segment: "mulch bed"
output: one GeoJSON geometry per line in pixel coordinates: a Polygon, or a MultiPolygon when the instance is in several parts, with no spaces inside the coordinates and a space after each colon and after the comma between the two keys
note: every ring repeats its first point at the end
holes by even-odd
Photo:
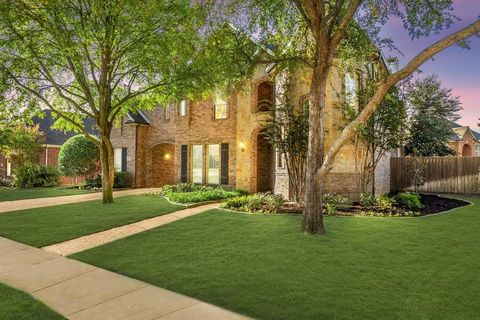
{"type": "MultiPolygon", "coordinates": [[[[420,211],[421,215],[424,216],[446,211],[465,206],[469,205],[469,203],[465,201],[456,199],[447,198],[436,195],[424,194],[420,194],[421,200],[423,207],[420,211]]],[[[354,204],[354,205],[346,209],[337,211],[336,215],[343,216],[348,216],[359,215],[361,211],[379,211],[375,208],[368,208],[362,207],[358,204],[354,204]]],[[[281,210],[280,214],[303,214],[303,206],[296,203],[285,203],[281,210]]],[[[396,208],[397,212],[407,211],[407,210],[400,208],[396,208]]]]}
{"type": "Polygon", "coordinates": [[[423,215],[428,215],[437,213],[469,205],[470,203],[462,200],[456,199],[447,198],[435,195],[424,194],[420,194],[421,200],[422,205],[424,206],[421,211],[423,215]]]}

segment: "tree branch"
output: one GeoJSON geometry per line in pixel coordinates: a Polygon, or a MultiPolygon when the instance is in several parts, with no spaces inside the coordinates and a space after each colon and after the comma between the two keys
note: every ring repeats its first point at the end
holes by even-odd
{"type": "Polygon", "coordinates": [[[416,70],[425,62],[441,51],[480,32],[480,20],[477,20],[476,22],[448,36],[425,49],[416,56],[403,68],[397,72],[388,76],[376,86],[376,90],[373,96],[365,107],[354,120],[347,125],[333,143],[325,156],[323,164],[316,174],[317,178],[325,176],[332,168],[335,157],[345,143],[353,137],[358,127],[369,119],[383,99],[385,95],[392,86],[411,75],[416,70]]]}

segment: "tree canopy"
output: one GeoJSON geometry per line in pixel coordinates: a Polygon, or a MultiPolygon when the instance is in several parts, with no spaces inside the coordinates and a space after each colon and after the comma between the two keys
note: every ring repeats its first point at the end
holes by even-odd
{"type": "Polygon", "coordinates": [[[102,159],[104,202],[113,202],[112,190],[113,182],[113,150],[110,138],[111,129],[121,116],[134,109],[153,109],[159,104],[186,97],[197,97],[213,90],[215,86],[224,84],[243,74],[227,57],[221,57],[216,50],[220,49],[221,29],[211,33],[207,23],[208,9],[203,3],[186,0],[159,1],[153,0],[138,1],[128,0],[47,0],[43,1],[25,0],[5,0],[0,2],[0,48],[0,88],[3,94],[0,104],[1,110],[25,111],[34,108],[50,108],[57,117],[56,127],[72,129],[85,135],[100,147],[102,159]],[[99,139],[90,136],[83,126],[83,120],[87,117],[95,119],[99,134],[99,139]]]}
{"type": "Polygon", "coordinates": [[[421,156],[439,156],[454,155],[455,151],[448,147],[448,142],[452,134],[452,123],[460,118],[458,112],[462,109],[459,97],[454,96],[451,89],[442,88],[441,83],[436,76],[432,75],[423,79],[419,79],[413,82],[408,89],[407,96],[407,100],[410,112],[410,123],[408,140],[405,149],[406,155],[421,156]]]}

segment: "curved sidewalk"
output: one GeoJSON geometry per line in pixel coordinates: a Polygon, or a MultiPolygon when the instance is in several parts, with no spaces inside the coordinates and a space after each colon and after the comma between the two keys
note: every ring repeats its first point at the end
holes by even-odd
{"type": "Polygon", "coordinates": [[[196,319],[201,320],[244,319],[248,318],[210,304],[137,280],[49,252],[0,237],[0,281],[10,286],[29,293],[36,299],[41,301],[66,318],[78,320],[167,320],[196,319]]]}
{"type": "MultiPolygon", "coordinates": [[[[63,196],[44,198],[30,199],[11,201],[4,201],[0,202],[0,213],[21,210],[44,207],[66,204],[75,203],[94,200],[102,200],[102,192],[96,192],[94,193],[90,193],[77,195],[63,196]]],[[[147,192],[153,192],[160,191],[160,188],[143,188],[139,189],[133,189],[117,191],[114,191],[114,197],[117,197],[133,195],[143,194],[147,192]]]]}

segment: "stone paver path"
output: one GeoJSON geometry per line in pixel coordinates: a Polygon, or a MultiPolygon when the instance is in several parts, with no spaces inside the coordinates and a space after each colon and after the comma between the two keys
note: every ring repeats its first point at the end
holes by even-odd
{"type": "Polygon", "coordinates": [[[210,319],[247,319],[247,318],[204,302],[127,277],[46,251],[28,246],[5,238],[0,237],[0,281],[10,286],[29,293],[35,298],[41,301],[68,319],[85,320],[151,320],[210,319]]]}
{"type": "Polygon", "coordinates": [[[174,221],[198,214],[208,210],[217,208],[221,205],[217,203],[214,203],[186,209],[160,216],[151,218],[134,223],[118,227],[97,233],[85,236],[60,243],[44,247],[44,250],[66,256],[78,252],[82,251],[110,242],[138,233],[170,223],[174,221]]]}
{"type": "MultiPolygon", "coordinates": [[[[97,192],[95,193],[91,193],[76,195],[54,197],[44,198],[30,199],[11,201],[4,201],[0,203],[0,213],[21,210],[43,207],[74,203],[102,199],[102,192],[97,192]]],[[[133,189],[117,191],[114,191],[114,197],[119,197],[123,196],[143,194],[147,192],[156,192],[161,190],[160,188],[156,188],[144,189],[133,189]]]]}

